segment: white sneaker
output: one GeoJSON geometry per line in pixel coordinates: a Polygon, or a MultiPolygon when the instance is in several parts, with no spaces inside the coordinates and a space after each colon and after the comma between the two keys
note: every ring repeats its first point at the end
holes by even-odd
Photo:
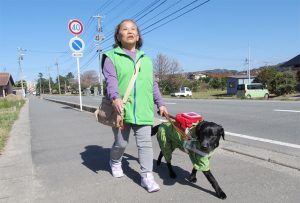
{"type": "Polygon", "coordinates": [[[121,162],[119,163],[112,163],[110,159],[109,164],[111,168],[111,170],[113,177],[114,177],[118,178],[124,176],[122,168],[122,166],[121,162]]]}
{"type": "Polygon", "coordinates": [[[141,180],[141,186],[145,188],[146,188],[149,193],[155,192],[160,190],[160,188],[158,184],[154,181],[154,178],[152,173],[147,173],[147,177],[142,177],[141,180]]]}

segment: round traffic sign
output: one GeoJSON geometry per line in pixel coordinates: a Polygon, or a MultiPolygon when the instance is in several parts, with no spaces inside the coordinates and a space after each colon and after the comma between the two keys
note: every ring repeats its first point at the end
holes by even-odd
{"type": "Polygon", "coordinates": [[[68,23],[68,27],[70,31],[70,32],[76,35],[78,35],[82,33],[83,29],[83,25],[80,21],[75,19],[76,20],[70,20],[69,25],[68,23]]]}
{"type": "Polygon", "coordinates": [[[83,51],[85,47],[85,43],[84,42],[81,38],[77,37],[74,37],[70,39],[69,44],[70,49],[74,52],[81,52],[83,51]]]}

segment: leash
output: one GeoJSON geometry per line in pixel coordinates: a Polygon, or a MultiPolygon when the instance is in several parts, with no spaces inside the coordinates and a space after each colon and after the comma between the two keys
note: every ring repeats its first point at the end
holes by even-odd
{"type": "MultiPolygon", "coordinates": [[[[172,120],[169,115],[165,112],[163,112],[163,114],[172,125],[175,129],[181,136],[185,138],[185,140],[191,140],[191,137],[181,130],[172,120]]],[[[173,115],[172,117],[174,118],[173,115]]]]}

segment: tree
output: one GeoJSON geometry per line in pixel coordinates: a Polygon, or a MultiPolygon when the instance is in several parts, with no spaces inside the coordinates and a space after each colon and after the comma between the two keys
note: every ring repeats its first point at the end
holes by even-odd
{"type": "Polygon", "coordinates": [[[261,70],[254,80],[254,82],[258,82],[263,84],[267,86],[268,90],[272,93],[276,92],[275,91],[275,88],[274,90],[272,85],[271,87],[271,83],[278,71],[273,67],[269,67],[271,68],[265,68],[261,70]]]}
{"type": "Polygon", "coordinates": [[[81,84],[82,88],[90,88],[94,85],[96,85],[100,82],[97,81],[99,80],[97,72],[94,70],[90,70],[86,71],[82,74],[81,79],[81,84]]]}
{"type": "Polygon", "coordinates": [[[163,94],[167,94],[174,91],[178,90],[183,84],[185,80],[185,78],[181,73],[182,71],[181,66],[177,60],[175,59],[169,59],[166,55],[162,54],[158,54],[156,58],[153,62],[154,66],[154,72],[158,80],[159,87],[161,88],[163,94]]]}
{"type": "MultiPolygon", "coordinates": [[[[21,88],[22,87],[21,80],[17,81],[16,81],[14,86],[17,87],[21,88]]],[[[23,87],[25,92],[27,92],[27,83],[24,79],[22,82],[23,82],[23,87]]]]}
{"type": "Polygon", "coordinates": [[[38,81],[36,85],[36,91],[38,88],[40,93],[43,92],[44,92],[44,90],[42,91],[43,86],[42,81],[46,79],[43,78],[43,74],[40,72],[38,75],[38,81]]]}
{"type": "Polygon", "coordinates": [[[300,70],[296,72],[297,84],[296,90],[299,91],[300,91],[300,70]]]}
{"type": "Polygon", "coordinates": [[[277,72],[274,78],[271,82],[271,86],[274,91],[274,93],[278,96],[291,93],[295,90],[296,84],[296,79],[294,74],[292,74],[292,72],[287,71],[285,72],[277,72]]]}
{"type": "Polygon", "coordinates": [[[153,62],[154,66],[154,71],[159,80],[164,80],[167,75],[168,73],[169,75],[170,67],[170,62],[167,56],[163,54],[158,54],[156,58],[153,62]]]}

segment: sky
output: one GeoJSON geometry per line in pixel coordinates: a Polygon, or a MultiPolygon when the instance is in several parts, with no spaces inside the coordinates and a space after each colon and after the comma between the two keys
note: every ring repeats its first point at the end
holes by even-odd
{"type": "Polygon", "coordinates": [[[85,43],[85,49],[83,53],[83,57],[79,59],[81,73],[88,70],[95,70],[99,73],[99,62],[95,39],[97,32],[97,20],[93,16],[98,15],[102,16],[101,22],[104,39],[101,44],[103,51],[110,50],[113,43],[113,33],[116,26],[123,19],[135,19],[140,29],[144,43],[142,49],[147,54],[154,60],[159,53],[166,55],[169,59],[178,61],[183,71],[187,72],[209,70],[219,68],[241,71],[249,69],[246,60],[250,55],[250,68],[256,68],[267,65],[273,65],[284,62],[300,54],[300,0],[211,0],[205,3],[206,0],[0,0],[0,39],[1,43],[0,56],[0,72],[7,72],[11,73],[15,81],[22,79],[29,81],[37,81],[39,72],[43,74],[45,78],[57,76],[57,65],[60,75],[65,76],[69,71],[77,76],[77,63],[69,47],[69,41],[74,35],[68,30],[68,24],[71,19],[79,19],[83,24],[83,32],[79,36],[85,43]],[[18,61],[19,55],[18,48],[25,50],[21,66],[23,72],[21,73],[18,61]]]}

